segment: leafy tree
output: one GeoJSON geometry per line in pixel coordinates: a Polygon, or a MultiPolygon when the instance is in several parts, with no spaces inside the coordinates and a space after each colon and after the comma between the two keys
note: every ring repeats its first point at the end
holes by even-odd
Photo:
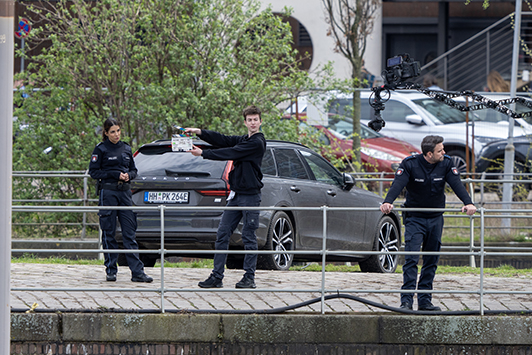
{"type": "MultiPolygon", "coordinates": [[[[360,94],[356,89],[363,80],[362,74],[363,60],[366,48],[367,39],[368,35],[372,32],[375,12],[381,5],[380,0],[322,0],[325,8],[326,18],[330,26],[328,34],[335,40],[335,48],[339,52],[350,62],[352,71],[351,73],[353,97],[353,133],[360,132],[360,94]]],[[[356,134],[353,137],[353,146],[354,160],[360,165],[360,136],[356,134]]]]}
{"type": "MultiPolygon", "coordinates": [[[[58,2],[26,3],[29,16],[34,21],[34,29],[27,41],[28,47],[40,46],[43,51],[29,59],[28,69],[16,77],[25,83],[26,98],[17,97],[17,104],[14,144],[14,170],[86,170],[92,149],[101,139],[101,124],[111,116],[121,123],[123,139],[135,148],[150,140],[169,137],[174,131],[174,126],[194,126],[238,134],[244,133],[242,108],[254,103],[263,109],[264,130],[279,135],[286,123],[280,119],[276,105],[290,97],[290,87],[307,88],[313,86],[306,72],[300,71],[296,55],[291,46],[292,37],[289,25],[269,9],[259,12],[260,4],[254,0],[109,0],[92,1],[75,0],[58,2]],[[44,150],[49,147],[51,151],[46,155],[44,150]]],[[[44,184],[49,189],[39,191],[37,195],[55,198],[79,197],[82,182],[66,181],[44,184]]],[[[29,199],[30,189],[22,182],[16,182],[14,194],[29,199]]]]}

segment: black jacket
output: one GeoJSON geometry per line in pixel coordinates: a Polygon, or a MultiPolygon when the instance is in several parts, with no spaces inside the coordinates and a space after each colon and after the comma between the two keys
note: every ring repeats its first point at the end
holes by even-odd
{"type": "Polygon", "coordinates": [[[266,148],[266,141],[264,135],[259,132],[254,134],[249,138],[247,134],[243,136],[227,136],[214,131],[202,130],[200,136],[201,139],[211,144],[218,149],[209,149],[203,150],[202,157],[206,159],[215,160],[233,160],[234,168],[229,174],[229,182],[231,190],[243,194],[257,194],[263,188],[261,167],[262,161],[266,148]]]}
{"type": "Polygon", "coordinates": [[[94,179],[100,180],[104,183],[117,183],[119,180],[120,173],[129,173],[129,179],[132,180],[137,176],[137,170],[134,161],[131,147],[126,143],[120,141],[116,144],[111,143],[107,138],[105,141],[98,144],[95,148],[92,154],[89,166],[89,175],[94,179]]]}
{"type": "MultiPolygon", "coordinates": [[[[465,205],[473,203],[467,191],[461,182],[458,170],[453,165],[451,158],[446,155],[443,161],[435,164],[430,164],[421,153],[417,155],[408,157],[403,160],[395,174],[395,177],[391,187],[384,201],[386,203],[393,203],[405,186],[407,191],[406,198],[405,207],[412,208],[445,208],[445,184],[448,183],[458,197],[465,205]]],[[[440,215],[444,212],[408,212],[409,215],[420,217],[435,217],[440,215]]]]}

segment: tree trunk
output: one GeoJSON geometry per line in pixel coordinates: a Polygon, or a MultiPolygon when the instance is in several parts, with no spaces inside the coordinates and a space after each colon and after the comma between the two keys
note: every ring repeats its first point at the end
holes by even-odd
{"type": "Polygon", "coordinates": [[[354,89],[353,92],[353,137],[352,142],[353,156],[353,162],[356,162],[355,166],[360,166],[361,161],[360,150],[361,145],[360,143],[360,139],[361,125],[360,121],[361,115],[361,104],[360,91],[354,89]]]}

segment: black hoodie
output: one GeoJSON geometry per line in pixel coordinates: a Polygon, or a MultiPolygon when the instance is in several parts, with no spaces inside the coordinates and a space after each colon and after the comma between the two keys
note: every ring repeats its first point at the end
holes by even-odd
{"type": "Polygon", "coordinates": [[[247,134],[242,136],[227,136],[213,131],[205,130],[201,130],[200,138],[205,141],[213,145],[216,149],[203,150],[202,157],[206,159],[215,160],[233,160],[234,168],[229,174],[229,182],[231,190],[241,194],[258,194],[263,186],[261,167],[262,161],[266,148],[266,141],[263,133],[258,132],[249,137],[247,134]]]}

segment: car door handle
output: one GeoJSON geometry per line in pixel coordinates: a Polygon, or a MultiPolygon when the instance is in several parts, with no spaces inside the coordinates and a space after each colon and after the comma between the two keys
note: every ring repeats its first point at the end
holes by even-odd
{"type": "Polygon", "coordinates": [[[290,190],[295,192],[297,193],[301,191],[301,189],[296,186],[294,186],[294,185],[290,187],[290,190]]]}
{"type": "Polygon", "coordinates": [[[336,192],[333,190],[329,190],[328,189],[327,194],[331,196],[336,196],[336,192]]]}

